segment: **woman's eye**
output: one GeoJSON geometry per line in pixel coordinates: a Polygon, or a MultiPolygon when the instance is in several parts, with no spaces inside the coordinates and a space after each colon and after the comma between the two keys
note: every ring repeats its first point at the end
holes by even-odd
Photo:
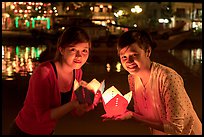
{"type": "Polygon", "coordinates": [[[85,49],[81,52],[86,53],[88,53],[88,51],[89,50],[85,49]]]}
{"type": "Polygon", "coordinates": [[[133,54],[133,58],[134,57],[138,56],[138,54],[133,54]]]}
{"type": "Polygon", "coordinates": [[[72,52],[73,52],[77,51],[73,48],[69,50],[72,52]]]}
{"type": "Polygon", "coordinates": [[[127,57],[125,56],[121,56],[122,61],[123,60],[127,59],[127,57]]]}

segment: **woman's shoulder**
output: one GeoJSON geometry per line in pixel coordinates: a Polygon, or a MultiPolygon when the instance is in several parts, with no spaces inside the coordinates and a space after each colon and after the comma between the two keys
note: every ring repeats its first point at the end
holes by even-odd
{"type": "Polygon", "coordinates": [[[153,68],[152,66],[153,71],[157,71],[157,73],[160,72],[162,72],[166,74],[173,73],[177,73],[174,69],[168,66],[166,66],[162,64],[156,62],[152,62],[153,66],[152,64],[153,68]]]}
{"type": "Polygon", "coordinates": [[[47,61],[40,63],[35,69],[34,73],[38,72],[37,73],[43,72],[41,73],[44,73],[49,72],[51,69],[51,65],[50,61],[47,61]]]}
{"type": "Polygon", "coordinates": [[[152,69],[152,74],[155,75],[166,77],[172,77],[172,75],[177,76],[181,77],[180,76],[173,68],[172,68],[168,66],[166,66],[162,64],[155,62],[153,62],[152,69]]]}

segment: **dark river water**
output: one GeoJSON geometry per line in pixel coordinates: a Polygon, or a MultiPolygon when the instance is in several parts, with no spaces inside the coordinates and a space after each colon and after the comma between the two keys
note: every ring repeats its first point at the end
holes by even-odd
{"type": "MultiPolygon", "coordinates": [[[[40,57],[42,53],[46,50],[47,46],[45,45],[37,45],[33,46],[27,45],[20,45],[16,44],[16,46],[4,45],[2,45],[2,79],[5,80],[14,80],[16,76],[18,76],[23,77],[32,75],[32,73],[35,68],[40,62],[40,57]]],[[[116,53],[112,51],[107,52],[109,51],[102,50],[104,51],[96,50],[94,54],[90,54],[90,56],[87,64],[91,64],[92,65],[84,65],[84,67],[83,68],[87,70],[91,69],[92,74],[97,73],[113,73],[115,72],[120,73],[124,73],[124,71],[118,57],[116,53]]],[[[200,48],[192,48],[184,49],[186,48],[182,49],[177,49],[169,50],[168,52],[183,62],[185,66],[186,66],[191,69],[190,70],[196,74],[200,75],[202,72],[202,49],[200,48]]]]}

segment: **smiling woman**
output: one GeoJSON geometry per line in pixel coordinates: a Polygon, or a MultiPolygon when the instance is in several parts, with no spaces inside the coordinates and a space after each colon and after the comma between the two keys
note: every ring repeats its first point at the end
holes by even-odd
{"type": "Polygon", "coordinates": [[[71,27],[64,31],[58,41],[57,46],[56,56],[53,60],[49,60],[41,63],[34,71],[30,79],[27,94],[22,108],[15,119],[10,131],[10,134],[15,135],[23,135],[27,134],[34,135],[48,135],[53,134],[58,120],[63,116],[69,113],[80,115],[88,111],[94,107],[87,105],[89,104],[81,104],[77,101],[76,96],[73,92],[74,81],[76,80],[80,83],[82,76],[82,71],[81,67],[84,65],[88,58],[89,54],[89,49],[91,48],[91,44],[90,39],[86,31],[78,27],[71,27]]]}
{"type": "Polygon", "coordinates": [[[184,83],[182,78],[176,71],[171,68],[150,60],[150,56],[152,51],[152,47],[155,46],[148,32],[138,29],[128,31],[121,35],[118,41],[118,51],[122,65],[129,73],[128,77],[129,87],[133,93],[134,107],[134,112],[130,111],[126,111],[125,113],[115,117],[111,117],[111,119],[118,120],[122,120],[132,118],[149,126],[152,131],[152,134],[160,134],[164,135],[169,134],[190,134],[202,135],[202,124],[194,109],[193,105],[184,87],[184,83]]]}

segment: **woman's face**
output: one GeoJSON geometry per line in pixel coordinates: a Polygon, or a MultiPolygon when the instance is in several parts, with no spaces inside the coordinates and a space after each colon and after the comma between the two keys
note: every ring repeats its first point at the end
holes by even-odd
{"type": "Polygon", "coordinates": [[[61,48],[60,51],[63,57],[63,64],[68,66],[73,69],[78,69],[82,67],[87,60],[89,56],[89,43],[78,43],[78,44],[68,47],[67,47],[64,49],[61,48]]]}
{"type": "Polygon", "coordinates": [[[135,74],[142,73],[144,69],[145,70],[146,70],[150,59],[149,58],[150,54],[149,52],[145,52],[145,50],[141,49],[137,44],[133,44],[129,46],[127,46],[121,49],[119,53],[121,62],[123,67],[124,67],[124,69],[128,71],[131,74],[135,74]]]}

